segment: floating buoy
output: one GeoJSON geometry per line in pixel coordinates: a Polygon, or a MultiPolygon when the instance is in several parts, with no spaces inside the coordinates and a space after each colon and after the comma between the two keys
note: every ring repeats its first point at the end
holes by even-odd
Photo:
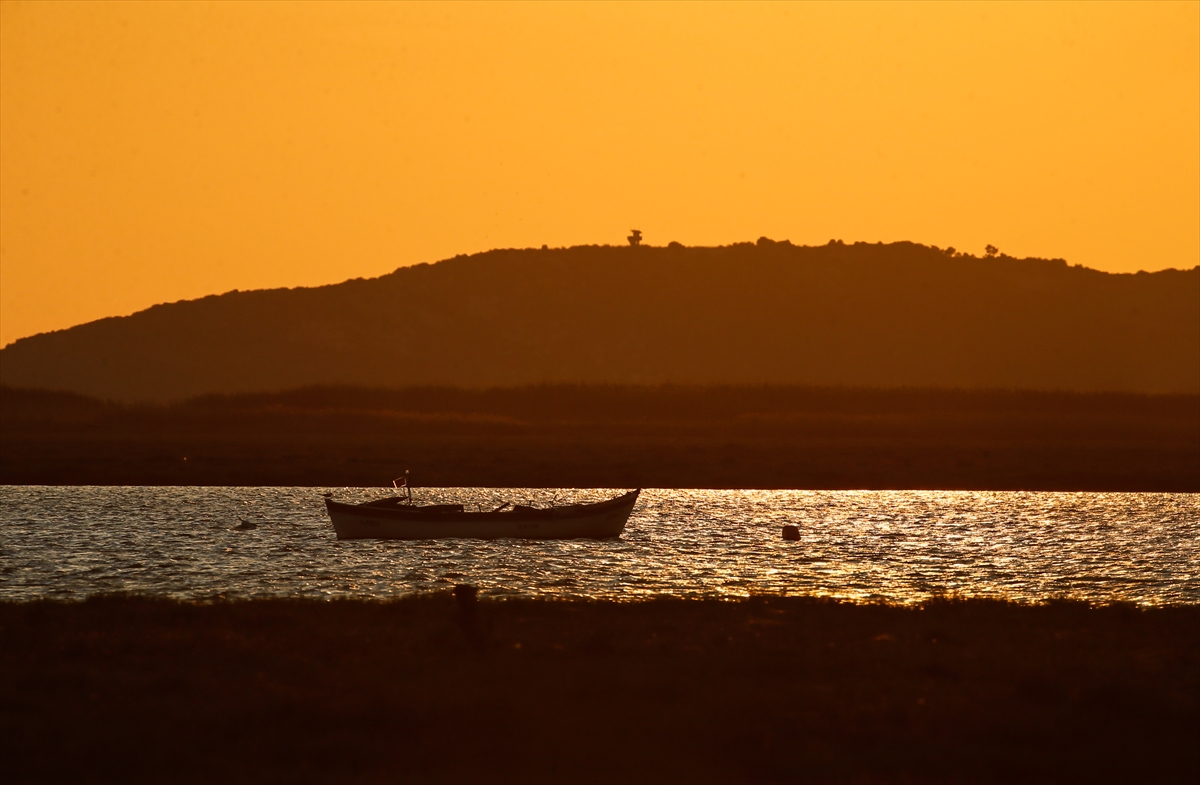
{"type": "Polygon", "coordinates": [[[798,527],[794,525],[785,525],[782,529],[782,535],[784,540],[798,541],[800,538],[800,532],[798,527]]]}

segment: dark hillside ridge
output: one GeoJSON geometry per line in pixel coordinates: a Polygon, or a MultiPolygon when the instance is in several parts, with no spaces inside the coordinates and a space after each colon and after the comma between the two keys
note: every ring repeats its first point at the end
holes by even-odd
{"type": "Polygon", "coordinates": [[[615,384],[754,384],[877,387],[944,387],[1176,393],[1200,393],[1200,268],[1122,275],[1069,266],[1062,260],[971,257],[913,243],[800,246],[763,240],[716,248],[587,246],[562,249],[498,250],[400,269],[386,276],[316,288],[238,292],[170,304],[17,341],[0,351],[0,376],[4,384],[76,392],[119,401],[166,401],[213,393],[267,392],[312,385],[492,387],[550,383],[615,384]]]}

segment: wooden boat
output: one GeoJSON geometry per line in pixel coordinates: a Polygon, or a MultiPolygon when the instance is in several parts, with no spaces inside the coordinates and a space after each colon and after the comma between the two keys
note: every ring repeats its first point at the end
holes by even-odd
{"type": "Polygon", "coordinates": [[[610,538],[620,536],[640,493],[639,489],[603,502],[539,508],[522,505],[511,506],[507,503],[492,511],[468,512],[462,504],[413,505],[411,497],[389,497],[360,504],[346,504],[326,497],[326,506],[339,540],[348,539],[407,539],[466,538],[487,539],[510,538],[541,539],[610,538]]]}

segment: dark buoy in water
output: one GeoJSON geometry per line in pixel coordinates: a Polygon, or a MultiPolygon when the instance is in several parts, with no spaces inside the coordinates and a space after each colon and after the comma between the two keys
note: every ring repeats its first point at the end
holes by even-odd
{"type": "Polygon", "coordinates": [[[249,530],[256,529],[257,525],[256,523],[252,522],[239,518],[240,524],[235,528],[238,530],[249,530]]]}
{"type": "Polygon", "coordinates": [[[798,527],[794,525],[785,525],[782,529],[782,536],[784,540],[797,541],[800,539],[800,532],[798,527]]]}

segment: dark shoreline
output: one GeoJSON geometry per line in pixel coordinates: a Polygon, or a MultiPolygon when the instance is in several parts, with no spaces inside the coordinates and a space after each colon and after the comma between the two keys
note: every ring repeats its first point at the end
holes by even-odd
{"type": "Polygon", "coordinates": [[[1200,606],[1143,608],[1064,602],[1030,605],[984,600],[934,600],[920,607],[851,604],[808,598],[760,597],[737,601],[656,600],[626,603],[540,600],[458,601],[447,592],[386,602],[262,600],[197,604],[152,598],[110,597],[78,602],[0,603],[0,736],[7,782],[863,782],[1043,781],[1048,782],[1193,782],[1200,771],[1194,744],[1200,733],[1200,606]]]}
{"type": "Polygon", "coordinates": [[[0,387],[0,484],[381,487],[411,468],[414,482],[425,487],[528,487],[766,489],[978,490],[1200,492],[1200,396],[979,390],[764,387],[659,387],[562,385],[481,390],[422,388],[392,390],[334,387],[240,396],[210,396],[167,406],[124,405],[69,394],[0,387]]]}

